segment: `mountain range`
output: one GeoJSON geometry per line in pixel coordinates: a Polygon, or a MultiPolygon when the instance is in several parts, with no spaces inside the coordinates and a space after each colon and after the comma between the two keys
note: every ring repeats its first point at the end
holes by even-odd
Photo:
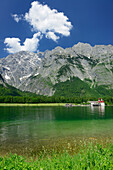
{"type": "Polygon", "coordinates": [[[47,50],[43,52],[34,53],[22,51],[14,54],[9,55],[6,57],[0,59],[0,83],[4,84],[4,82],[11,86],[23,91],[27,91],[41,95],[45,95],[50,96],[54,95],[71,96],[98,96],[113,95],[113,45],[95,45],[93,48],[90,44],[84,43],[78,43],[72,47],[64,49],[60,47],[57,47],[51,51],[47,50]]]}

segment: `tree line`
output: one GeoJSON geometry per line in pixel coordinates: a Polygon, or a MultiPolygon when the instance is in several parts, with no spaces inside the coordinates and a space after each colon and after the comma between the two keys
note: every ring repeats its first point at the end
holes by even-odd
{"type": "MultiPolygon", "coordinates": [[[[69,97],[59,96],[61,97],[53,96],[50,97],[44,96],[31,97],[27,96],[0,96],[0,103],[74,103],[78,104],[83,103],[87,103],[89,101],[93,101],[91,100],[97,101],[98,99],[94,97],[69,97]]],[[[112,104],[113,102],[113,97],[105,97],[103,98],[106,104],[112,104]]]]}

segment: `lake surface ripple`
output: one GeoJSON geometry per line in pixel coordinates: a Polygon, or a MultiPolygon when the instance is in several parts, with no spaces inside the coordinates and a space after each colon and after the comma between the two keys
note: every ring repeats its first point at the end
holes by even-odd
{"type": "Polygon", "coordinates": [[[113,139],[113,106],[106,106],[105,108],[99,107],[92,107],[94,108],[83,106],[85,107],[72,107],[68,108],[64,107],[30,107],[32,106],[24,107],[12,107],[14,106],[9,107],[1,106],[0,109],[0,153],[5,154],[10,152],[15,153],[15,152],[20,154],[33,153],[41,151],[44,147],[48,149],[56,148],[60,150],[61,149],[66,146],[70,143],[73,145],[80,144],[80,141],[87,140],[111,140],[113,139]]]}

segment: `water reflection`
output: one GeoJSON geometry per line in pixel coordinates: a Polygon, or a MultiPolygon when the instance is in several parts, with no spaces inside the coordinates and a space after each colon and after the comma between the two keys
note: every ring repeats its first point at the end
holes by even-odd
{"type": "Polygon", "coordinates": [[[16,120],[21,121],[19,120],[23,121],[36,120],[38,121],[45,120],[54,120],[55,118],[54,109],[53,107],[43,107],[45,108],[41,107],[0,107],[0,122],[1,122],[18,121],[16,120]]]}
{"type": "MultiPolygon", "coordinates": [[[[113,136],[113,107],[107,107],[109,106],[103,107],[88,107],[84,106],[82,107],[72,107],[68,108],[64,107],[0,107],[0,152],[3,147],[8,149],[10,145],[11,146],[16,148],[21,144],[23,148],[25,148],[32,144],[31,148],[32,147],[46,144],[50,145],[50,143],[53,144],[53,139],[55,144],[62,138],[62,141],[65,142],[64,138],[65,139],[68,138],[68,137],[72,139],[72,137],[76,139],[81,138],[88,137],[98,137],[103,136],[105,137],[109,135],[110,137],[113,136]]],[[[21,146],[20,149],[21,151],[21,146]]]]}
{"type": "Polygon", "coordinates": [[[95,114],[93,113],[99,113],[100,116],[104,116],[105,114],[105,106],[92,106],[91,104],[91,113],[95,114]]]}

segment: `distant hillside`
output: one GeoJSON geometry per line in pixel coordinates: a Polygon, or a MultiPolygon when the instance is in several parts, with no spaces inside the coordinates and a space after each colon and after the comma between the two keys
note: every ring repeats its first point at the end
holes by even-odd
{"type": "Polygon", "coordinates": [[[72,79],[71,77],[71,79],[64,82],[61,82],[55,85],[54,87],[55,91],[54,96],[58,96],[73,97],[75,96],[80,97],[98,97],[96,98],[100,97],[109,96],[113,96],[113,90],[108,90],[104,87],[106,86],[98,86],[94,88],[95,87],[90,88],[90,84],[87,83],[83,81],[78,78],[73,77],[72,79]]]}
{"type": "Polygon", "coordinates": [[[21,90],[17,89],[16,88],[11,86],[6,83],[5,82],[2,76],[1,75],[0,73],[0,96],[36,96],[38,95],[28,92],[22,92],[21,90]]]}
{"type": "Polygon", "coordinates": [[[28,96],[32,97],[33,96],[38,96],[36,94],[29,92],[22,92],[21,90],[17,89],[16,88],[11,86],[7,84],[5,85],[7,86],[3,86],[1,83],[0,85],[0,96],[28,96]]]}

